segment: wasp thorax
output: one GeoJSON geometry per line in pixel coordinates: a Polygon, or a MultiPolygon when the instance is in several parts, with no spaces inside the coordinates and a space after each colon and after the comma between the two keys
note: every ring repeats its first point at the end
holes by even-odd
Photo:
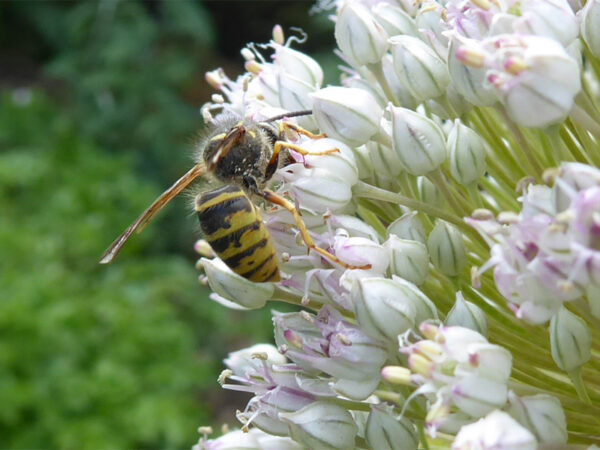
{"type": "Polygon", "coordinates": [[[224,132],[216,132],[209,139],[203,151],[203,159],[209,170],[221,181],[234,184],[250,191],[263,187],[273,173],[268,171],[268,167],[273,151],[273,146],[277,138],[276,132],[270,124],[252,123],[245,123],[241,121],[232,126],[224,132]]]}

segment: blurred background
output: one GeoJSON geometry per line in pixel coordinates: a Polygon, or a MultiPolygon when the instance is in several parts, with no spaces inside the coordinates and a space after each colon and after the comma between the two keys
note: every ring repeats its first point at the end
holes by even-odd
{"type": "Polygon", "coordinates": [[[246,397],[221,390],[216,382],[226,353],[260,342],[273,342],[269,309],[245,314],[224,309],[208,300],[208,290],[198,284],[192,245],[200,235],[186,198],[176,199],[142,234],[132,238],[115,263],[107,267],[96,264],[101,253],[164,189],[190,168],[194,144],[203,128],[199,108],[213,93],[204,81],[204,72],[222,66],[232,78],[242,71],[243,61],[238,51],[249,41],[268,42],[273,25],[303,27],[310,39],[299,48],[320,60],[330,80],[336,80],[332,26],[324,14],[309,16],[310,1],[144,1],[140,0],[38,1],[0,1],[0,448],[112,449],[129,448],[189,448],[197,439],[198,425],[235,424],[234,411],[245,406],[246,397]]]}

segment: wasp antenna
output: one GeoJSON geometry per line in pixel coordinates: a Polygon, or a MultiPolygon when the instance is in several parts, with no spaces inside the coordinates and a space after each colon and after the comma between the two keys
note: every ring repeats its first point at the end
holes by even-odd
{"type": "Polygon", "coordinates": [[[196,165],[179,179],[168,189],[162,194],[120,235],[108,248],[103,254],[99,262],[101,264],[107,264],[113,261],[120,251],[123,246],[135,231],[141,232],[145,227],[160,210],[175,197],[181,193],[186,187],[199,177],[206,173],[206,165],[202,163],[196,165]]]}
{"type": "Polygon", "coordinates": [[[280,115],[269,118],[261,122],[266,122],[266,123],[284,119],[285,118],[289,118],[308,115],[310,115],[314,112],[311,110],[301,110],[303,111],[298,111],[285,113],[280,115]]]}

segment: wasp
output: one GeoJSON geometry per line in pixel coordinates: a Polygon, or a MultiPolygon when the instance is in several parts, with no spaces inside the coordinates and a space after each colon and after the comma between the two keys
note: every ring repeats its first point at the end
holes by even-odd
{"type": "MultiPolygon", "coordinates": [[[[162,208],[199,177],[209,174],[222,183],[222,187],[199,194],[195,199],[195,207],[202,232],[213,250],[231,270],[245,278],[255,282],[275,282],[281,279],[279,262],[269,233],[263,222],[258,208],[251,199],[258,198],[286,209],[293,215],[302,239],[309,251],[315,251],[328,260],[348,268],[368,268],[347,265],[327,251],[315,245],[295,205],[284,197],[265,187],[278,169],[293,161],[289,153],[290,149],[304,156],[309,152],[287,140],[291,131],[315,139],[325,137],[324,133],[317,135],[282,119],[312,114],[311,109],[277,116],[259,122],[243,120],[227,115],[218,121],[202,146],[196,164],[151,204],[108,248],[99,260],[102,265],[112,262],[126,242],[136,230],[140,232],[162,208]]],[[[330,149],[310,155],[323,155],[338,152],[338,149],[330,149]]]]}

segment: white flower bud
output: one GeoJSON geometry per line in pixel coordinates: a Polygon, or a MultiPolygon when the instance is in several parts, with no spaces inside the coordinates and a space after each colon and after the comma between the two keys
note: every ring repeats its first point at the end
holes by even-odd
{"type": "Polygon", "coordinates": [[[409,422],[406,418],[398,419],[383,405],[377,405],[371,407],[366,426],[365,435],[369,448],[376,449],[409,450],[418,448],[418,438],[416,434],[414,425],[409,422]]]}
{"type": "Polygon", "coordinates": [[[300,145],[303,149],[310,153],[322,153],[336,148],[338,151],[333,153],[301,156],[298,158],[305,166],[324,169],[347,182],[351,186],[355,184],[358,180],[358,170],[355,163],[354,154],[348,146],[337,140],[329,138],[324,138],[320,139],[307,139],[302,141],[300,145]]]}
{"type": "Polygon", "coordinates": [[[555,397],[545,394],[523,397],[519,397],[511,391],[509,394],[510,407],[508,411],[520,423],[534,433],[539,443],[551,446],[560,446],[566,444],[568,436],[565,413],[562,408],[560,401],[555,397]]]}
{"type": "Polygon", "coordinates": [[[345,215],[335,215],[330,217],[330,223],[336,228],[341,228],[348,232],[348,235],[352,237],[361,237],[369,239],[376,243],[380,243],[380,238],[375,229],[355,216],[345,215]]]}
{"type": "Polygon", "coordinates": [[[283,69],[286,72],[316,88],[320,87],[323,81],[323,71],[317,61],[305,54],[289,47],[289,46],[273,44],[275,51],[274,60],[276,65],[283,69]]]}
{"type": "Polygon", "coordinates": [[[395,107],[390,104],[387,108],[391,115],[392,123],[392,138],[394,150],[398,156],[403,167],[407,172],[413,175],[424,175],[438,168],[446,158],[446,147],[444,134],[437,124],[430,119],[416,112],[400,107],[395,107]]]}
{"type": "Polygon", "coordinates": [[[443,208],[446,203],[444,198],[437,188],[427,177],[423,176],[419,176],[417,179],[417,188],[419,196],[419,199],[423,202],[439,208],[443,208]]]}
{"type": "Polygon", "coordinates": [[[319,128],[329,136],[346,143],[351,146],[359,146],[369,141],[378,131],[383,111],[373,96],[364,90],[356,88],[347,88],[334,86],[322,89],[312,94],[313,104],[313,113],[319,128]]]}
{"type": "Polygon", "coordinates": [[[395,152],[391,148],[376,142],[371,141],[366,144],[374,169],[377,173],[392,178],[396,178],[402,171],[402,166],[395,152]]]}
{"type": "Polygon", "coordinates": [[[586,297],[590,307],[590,311],[593,317],[600,320],[600,286],[594,284],[590,284],[586,286],[586,297]]]}
{"type": "Polygon", "coordinates": [[[417,215],[417,212],[411,211],[403,215],[390,224],[387,229],[388,235],[395,235],[402,239],[414,240],[425,244],[427,240],[426,232],[423,224],[417,215]]]}
{"type": "Polygon", "coordinates": [[[395,5],[385,2],[380,2],[371,8],[376,19],[386,31],[389,36],[403,35],[420,36],[413,18],[401,8],[395,5]]]}
{"type": "Polygon", "coordinates": [[[444,221],[438,220],[428,238],[427,245],[433,265],[445,275],[456,276],[461,273],[466,264],[466,253],[462,235],[458,229],[444,221]]]}
{"type": "MultiPolygon", "coordinates": [[[[469,48],[465,46],[463,41],[470,42],[476,42],[462,37],[460,43],[457,35],[453,35],[448,52],[448,68],[450,76],[458,93],[465,97],[468,102],[476,106],[491,106],[497,102],[497,97],[493,89],[485,82],[486,76],[486,68],[482,66],[465,65],[462,61],[466,59],[469,60],[469,48]],[[458,56],[461,56],[460,60],[458,56]]],[[[473,44],[474,49],[471,51],[475,53],[478,44],[473,44]]]]}
{"type": "Polygon", "coordinates": [[[429,257],[426,246],[422,243],[417,241],[401,239],[395,235],[391,235],[384,245],[390,253],[390,269],[391,273],[399,276],[417,285],[421,285],[425,280],[429,272],[429,257]]]}
{"type": "MultiPolygon", "coordinates": [[[[285,72],[280,72],[277,78],[278,84],[279,105],[284,109],[291,111],[297,111],[312,109],[312,101],[309,95],[315,91],[314,86],[300,79],[285,72]]],[[[316,130],[316,122],[312,116],[305,116],[298,118],[299,125],[310,130],[316,130]]]]}
{"type": "Polygon", "coordinates": [[[478,332],[483,336],[487,336],[488,327],[486,315],[478,306],[465,300],[461,291],[456,293],[456,300],[454,305],[448,314],[444,323],[447,326],[460,326],[472,329],[478,332]]]}
{"type": "Polygon", "coordinates": [[[597,58],[600,58],[600,0],[588,0],[583,8],[580,12],[580,26],[581,36],[592,52],[597,58]]]}
{"type": "Polygon", "coordinates": [[[373,64],[379,62],[388,49],[388,35],[381,25],[374,20],[368,8],[358,3],[349,2],[344,4],[338,14],[337,21],[335,27],[335,36],[338,46],[344,55],[348,57],[352,62],[361,66],[367,64],[373,64]]]}
{"type": "Polygon", "coordinates": [[[359,179],[363,180],[368,178],[372,176],[374,170],[373,163],[371,159],[369,149],[364,145],[356,147],[351,147],[359,174],[359,179]]]}
{"type": "Polygon", "coordinates": [[[257,344],[244,349],[229,353],[227,358],[223,361],[227,367],[233,371],[236,376],[245,376],[247,370],[252,367],[252,362],[256,360],[255,355],[265,355],[267,361],[273,364],[285,364],[287,360],[277,349],[276,347],[270,344],[257,344]]]}
{"type": "Polygon", "coordinates": [[[448,39],[444,32],[448,29],[447,19],[445,19],[446,9],[442,7],[439,3],[432,1],[425,1],[422,5],[415,18],[415,22],[423,40],[429,44],[441,58],[446,59],[448,44],[448,39]]]}
{"type": "MultiPolygon", "coordinates": [[[[419,102],[412,94],[406,85],[399,78],[394,67],[392,56],[389,54],[385,54],[381,62],[383,73],[386,80],[394,96],[403,107],[410,109],[414,109],[418,106],[419,102]]],[[[384,107],[387,103],[387,100],[383,102],[384,107]]]]}
{"type": "Polygon", "coordinates": [[[228,267],[219,258],[211,259],[202,258],[201,261],[208,279],[209,285],[214,292],[227,301],[232,302],[229,306],[224,302],[220,302],[227,306],[235,308],[236,305],[242,309],[258,309],[264,307],[267,301],[272,297],[274,290],[274,283],[255,283],[244,278],[235,273],[228,267]]]}
{"type": "Polygon", "coordinates": [[[446,64],[430,47],[418,38],[410,36],[393,36],[390,40],[395,71],[399,78],[417,100],[421,102],[430,99],[439,97],[444,94],[446,88],[450,82],[450,78],[446,64]]]}
{"type": "Polygon", "coordinates": [[[498,381],[480,377],[477,374],[464,377],[452,386],[452,398],[455,404],[460,410],[473,417],[481,417],[497,408],[502,408],[507,401],[508,390],[506,384],[498,381]]]}
{"type": "Polygon", "coordinates": [[[384,278],[364,278],[356,281],[352,287],[352,301],[354,305],[357,320],[362,330],[373,338],[386,340],[395,343],[398,335],[403,333],[415,325],[416,311],[411,301],[406,300],[404,291],[400,285],[392,280],[384,278]]]}
{"type": "Polygon", "coordinates": [[[520,17],[516,18],[513,26],[514,32],[521,34],[542,36],[551,38],[559,42],[566,47],[577,37],[578,31],[578,24],[575,15],[566,0],[525,0],[520,3],[520,17]]]}
{"type": "Polygon", "coordinates": [[[468,185],[478,180],[486,172],[486,153],[484,141],[477,133],[470,128],[462,124],[457,118],[448,137],[448,142],[450,169],[452,175],[459,184],[468,185]]]}
{"type": "Polygon", "coordinates": [[[342,210],[352,198],[351,185],[345,180],[335,175],[327,169],[317,168],[305,168],[302,163],[297,163],[286,166],[285,171],[280,171],[280,176],[285,180],[290,191],[302,207],[318,213],[324,213],[328,211],[336,212],[342,210]]]}
{"type": "Polygon", "coordinates": [[[335,255],[342,261],[351,265],[360,266],[370,264],[371,268],[368,270],[359,270],[362,275],[378,275],[385,272],[389,264],[389,258],[388,253],[384,247],[373,240],[362,237],[347,237],[339,235],[335,237],[334,246],[335,255]]]}
{"type": "Polygon", "coordinates": [[[351,415],[344,407],[329,402],[317,401],[295,412],[279,414],[280,419],[288,423],[291,438],[309,448],[320,448],[347,449],[354,448],[355,438],[358,429],[351,415]]]}
{"type": "Polygon", "coordinates": [[[452,450],[483,449],[512,450],[512,449],[527,450],[536,450],[537,446],[536,440],[533,434],[504,412],[496,410],[487,415],[486,417],[474,423],[462,427],[456,436],[452,444],[452,450]]]}
{"type": "Polygon", "coordinates": [[[487,78],[501,97],[507,112],[517,124],[527,127],[543,127],[562,122],[570,112],[574,102],[574,98],[581,88],[579,65],[566,51],[562,45],[553,39],[525,34],[514,40],[513,35],[501,35],[488,39],[487,47],[495,52],[490,58],[494,69],[488,72],[487,78]]]}
{"type": "Polygon", "coordinates": [[[563,306],[559,310],[552,318],[550,325],[550,340],[552,357],[559,368],[567,372],[570,372],[578,368],[589,360],[591,347],[591,333],[585,321],[569,311],[563,306]]]}
{"type": "Polygon", "coordinates": [[[392,275],[392,280],[398,284],[403,289],[406,300],[411,302],[415,308],[416,314],[415,323],[418,324],[431,319],[438,321],[437,307],[435,305],[416,285],[411,282],[399,277],[395,275],[392,275]]]}

